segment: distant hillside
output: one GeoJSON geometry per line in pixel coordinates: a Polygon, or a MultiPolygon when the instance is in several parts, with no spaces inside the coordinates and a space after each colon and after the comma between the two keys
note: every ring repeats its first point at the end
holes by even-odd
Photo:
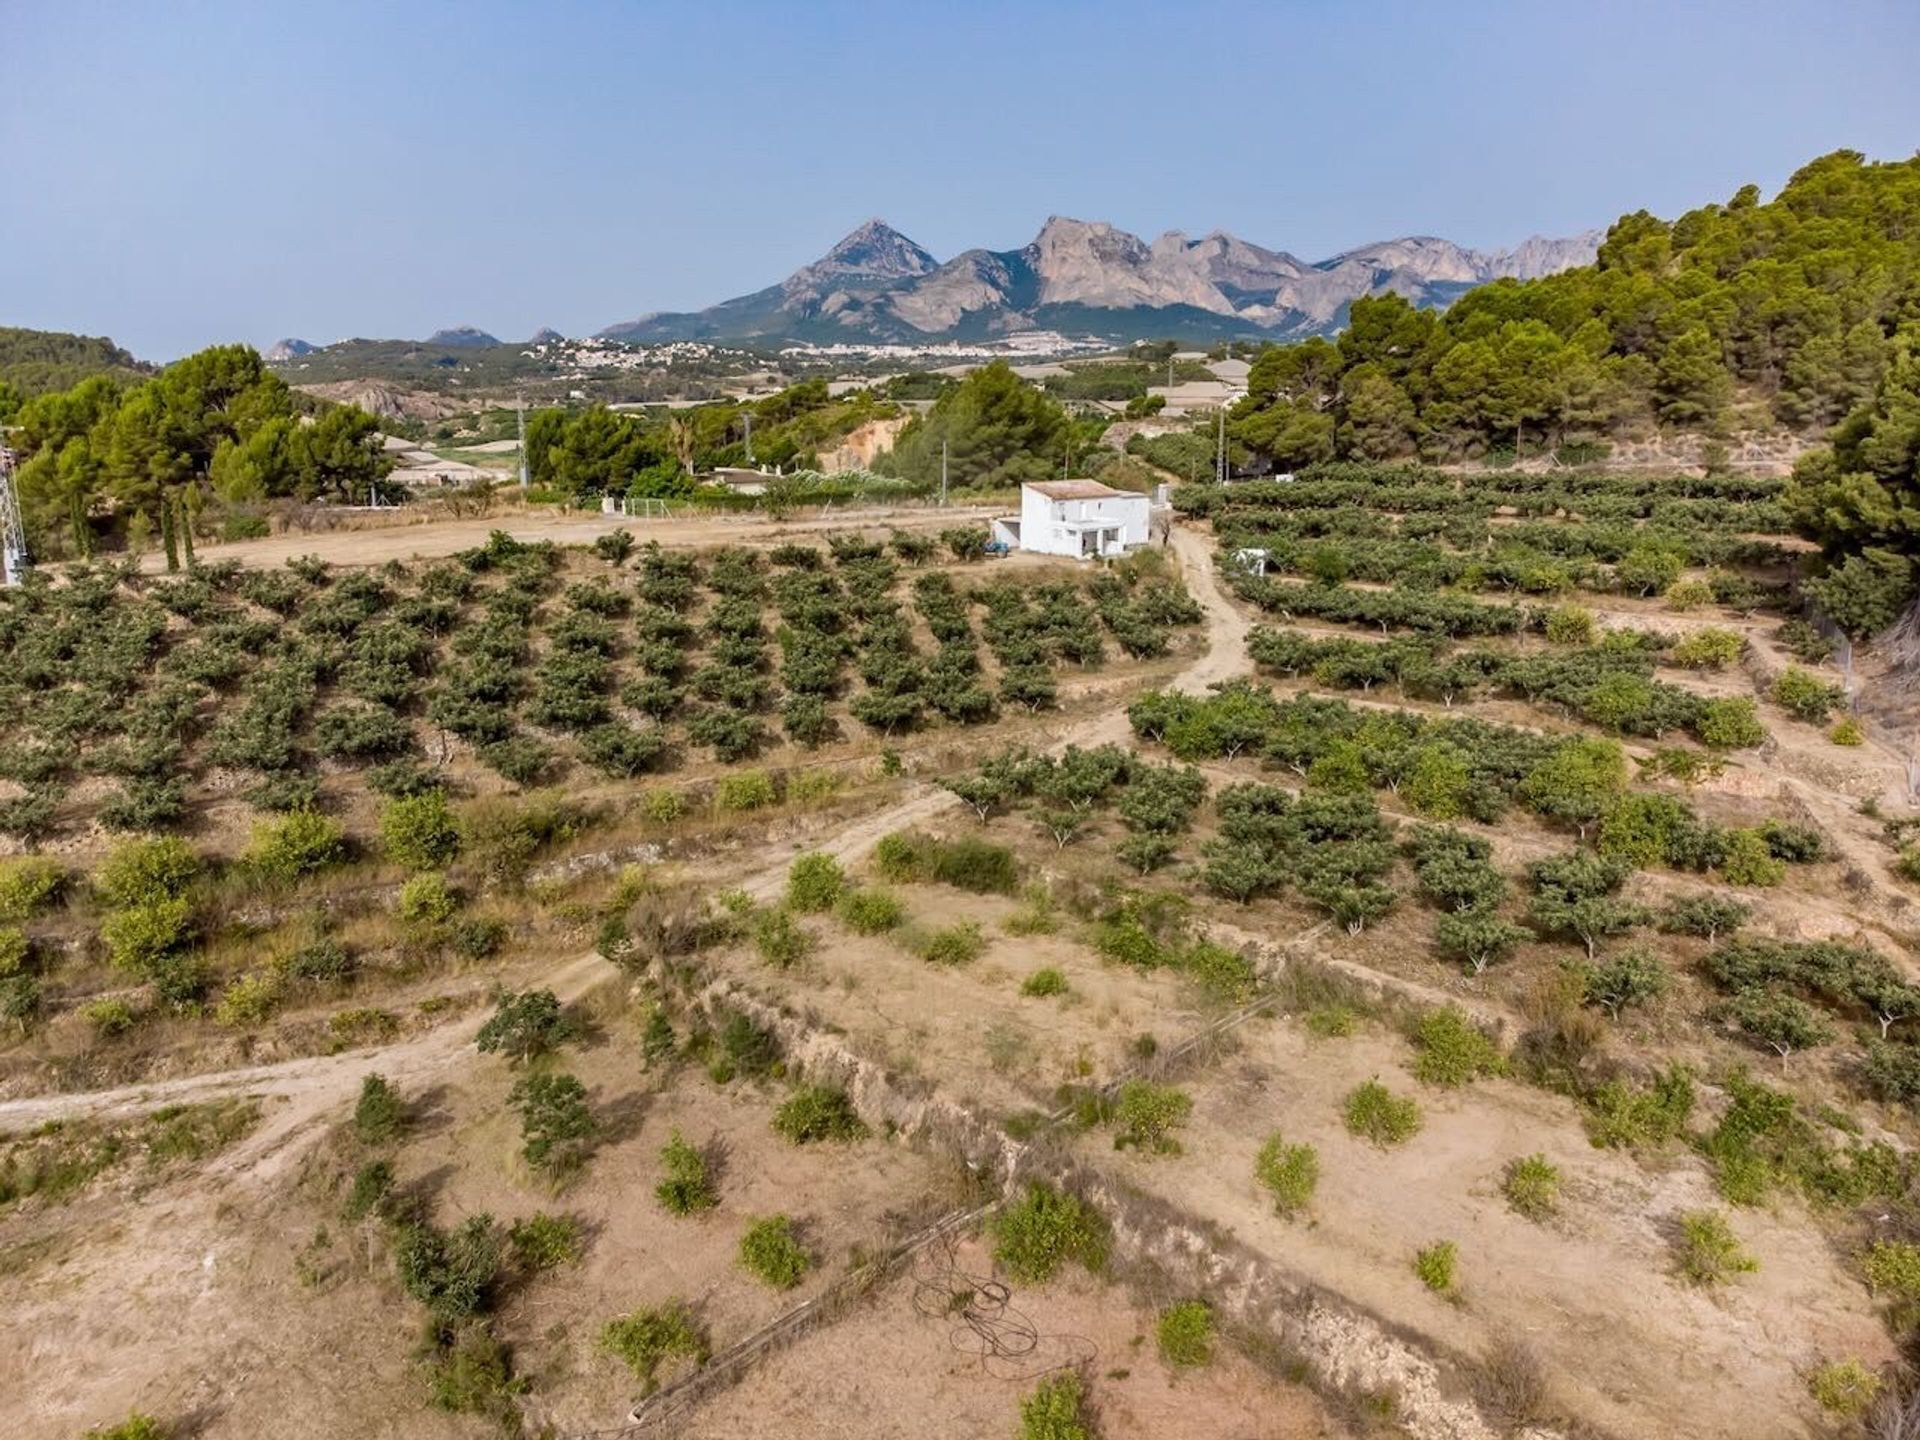
{"type": "Polygon", "coordinates": [[[9,386],[28,397],[47,392],[66,389],[94,375],[109,374],[132,380],[152,375],[156,368],[143,363],[105,337],[94,337],[13,327],[0,327],[0,385],[9,386]]]}
{"type": "Polygon", "coordinates": [[[499,346],[502,342],[490,334],[475,327],[461,326],[434,332],[424,343],[429,346],[464,348],[479,348],[499,346]]]}
{"type": "Polygon", "coordinates": [[[607,328],[604,337],[646,343],[676,340],[791,340],[910,343],[987,340],[1034,329],[1108,340],[1260,335],[1283,339],[1332,333],[1343,326],[1353,301],[1392,292],[1422,306],[1443,306],[1474,287],[1501,278],[1531,279],[1592,261],[1600,237],[1597,231],[1565,239],[1530,238],[1515,249],[1484,253],[1424,235],[1374,243],[1313,263],[1217,231],[1197,240],[1171,231],[1150,243],[1111,225],[1055,216],[1025,248],[1009,251],[968,250],[944,263],[880,220],[869,220],[817,260],[780,283],[695,313],[656,313],[607,328]]]}

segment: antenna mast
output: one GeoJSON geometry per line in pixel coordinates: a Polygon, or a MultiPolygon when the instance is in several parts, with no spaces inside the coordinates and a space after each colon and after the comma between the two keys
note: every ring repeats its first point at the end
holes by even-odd
{"type": "Polygon", "coordinates": [[[30,561],[14,484],[13,455],[4,445],[0,445],[0,579],[7,587],[20,584],[30,561]]]}
{"type": "Polygon", "coordinates": [[[519,486],[524,495],[529,485],[529,479],[524,412],[524,399],[522,394],[516,394],[516,407],[519,453],[519,486]]]}

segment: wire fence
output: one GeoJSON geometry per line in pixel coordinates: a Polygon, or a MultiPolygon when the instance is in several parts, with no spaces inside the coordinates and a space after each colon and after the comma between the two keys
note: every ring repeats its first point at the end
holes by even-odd
{"type": "Polygon", "coordinates": [[[1809,596],[1803,600],[1803,612],[1809,624],[1833,645],[1833,657],[1841,672],[1845,702],[1849,713],[1872,742],[1903,761],[1908,804],[1920,803],[1920,735],[1911,729],[1901,730],[1894,728],[1860,706],[1860,695],[1855,674],[1855,650],[1852,640],[1840,626],[1824,613],[1809,596]]]}

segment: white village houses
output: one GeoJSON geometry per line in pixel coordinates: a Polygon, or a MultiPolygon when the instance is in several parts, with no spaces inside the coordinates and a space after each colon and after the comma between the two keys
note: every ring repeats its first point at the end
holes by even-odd
{"type": "Polygon", "coordinates": [[[1150,498],[1144,494],[1117,490],[1095,481],[1083,479],[1022,484],[1020,516],[997,517],[991,523],[992,539],[1016,550],[1076,558],[1118,555],[1149,542],[1150,498]]]}

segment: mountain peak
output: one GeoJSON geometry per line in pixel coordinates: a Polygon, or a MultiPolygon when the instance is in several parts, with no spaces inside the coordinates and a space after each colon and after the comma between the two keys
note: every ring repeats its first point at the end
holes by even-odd
{"type": "Polygon", "coordinates": [[[937,263],[927,251],[881,219],[875,217],[867,220],[833,246],[822,259],[805,268],[801,273],[817,277],[828,273],[852,275],[874,279],[906,278],[927,273],[935,268],[937,263]]]}
{"type": "Polygon", "coordinates": [[[288,337],[280,340],[268,349],[264,357],[268,362],[284,362],[309,354],[318,347],[300,338],[288,337]]]}

